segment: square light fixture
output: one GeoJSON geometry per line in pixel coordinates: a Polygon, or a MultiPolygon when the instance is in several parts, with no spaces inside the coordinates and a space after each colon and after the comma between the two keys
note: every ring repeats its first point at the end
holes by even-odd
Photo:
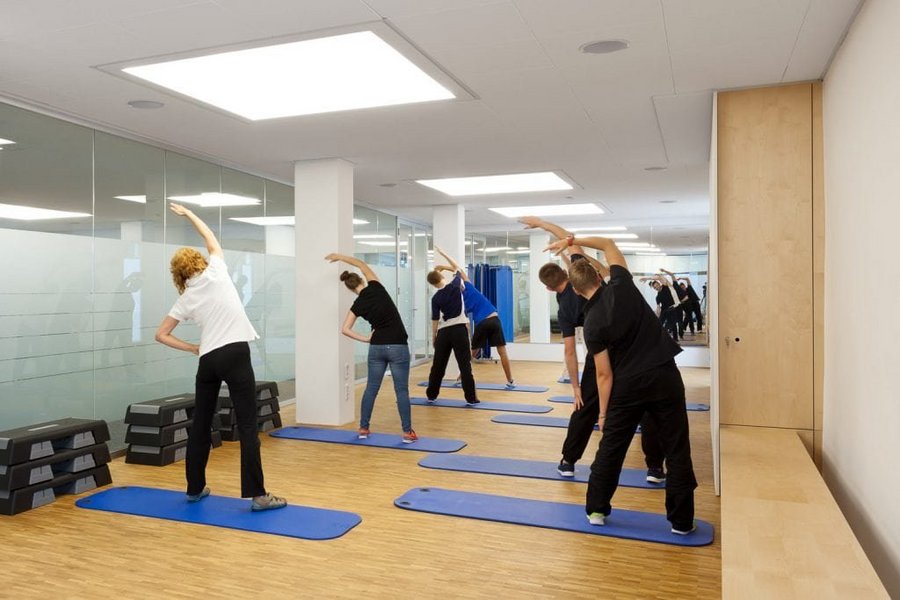
{"type": "Polygon", "coordinates": [[[58,219],[88,217],[93,216],[89,213],[63,211],[19,205],[5,204],[0,204],[0,219],[5,219],[27,221],[47,220],[58,219]]]}
{"type": "Polygon", "coordinates": [[[116,196],[113,198],[131,202],[146,204],[146,195],[122,195],[116,196]]]}
{"type": "Polygon", "coordinates": [[[248,206],[258,205],[262,202],[256,198],[237,195],[228,193],[214,192],[206,192],[196,195],[172,196],[168,199],[178,202],[197,205],[204,208],[213,207],[248,206]]]}
{"type": "Polygon", "coordinates": [[[553,204],[555,205],[532,206],[503,207],[491,208],[489,210],[510,218],[517,218],[525,216],[535,216],[539,217],[552,216],[564,216],[595,215],[604,213],[603,209],[594,204],[553,204]]]}
{"type": "Polygon", "coordinates": [[[166,61],[120,68],[124,73],[250,120],[258,120],[450,99],[456,96],[371,29],[355,32],[166,61]]]}
{"type": "Polygon", "coordinates": [[[551,191],[572,190],[573,186],[554,172],[537,172],[529,173],[438,179],[420,180],[415,182],[451,196],[466,196],[551,191]]]}
{"type": "Polygon", "coordinates": [[[228,219],[236,221],[261,226],[291,226],[295,225],[295,216],[267,216],[265,217],[231,217],[228,219]]]}

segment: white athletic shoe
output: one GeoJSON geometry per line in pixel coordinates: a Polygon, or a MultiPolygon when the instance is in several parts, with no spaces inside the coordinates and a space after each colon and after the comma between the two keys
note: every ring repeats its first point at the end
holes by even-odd
{"type": "Polygon", "coordinates": [[[587,515],[588,520],[591,525],[600,526],[605,525],[605,521],[606,515],[598,512],[595,512],[587,515]]]}

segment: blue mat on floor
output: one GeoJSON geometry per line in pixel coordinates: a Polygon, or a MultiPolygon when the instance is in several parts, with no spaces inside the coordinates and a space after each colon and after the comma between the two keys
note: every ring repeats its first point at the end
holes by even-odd
{"type": "Polygon", "coordinates": [[[538,414],[543,413],[550,412],[551,408],[544,406],[524,404],[519,404],[503,402],[490,402],[482,401],[475,405],[468,405],[464,400],[446,399],[438,398],[434,403],[428,403],[426,398],[416,397],[411,397],[410,400],[411,405],[456,408],[466,408],[480,410],[501,411],[527,413],[534,413],[538,414]]]}
{"type": "Polygon", "coordinates": [[[401,435],[370,433],[367,439],[363,440],[358,439],[356,431],[348,430],[326,429],[307,427],[285,427],[268,434],[273,437],[306,441],[335,443],[353,445],[439,453],[455,452],[466,446],[466,442],[458,440],[437,438],[421,437],[416,442],[408,444],[402,442],[401,435]]]}
{"type": "MultiPolygon", "coordinates": [[[[686,411],[709,411],[710,409],[709,405],[696,403],[686,403],[686,411]]],[[[566,403],[571,404],[575,401],[573,396],[555,396],[548,398],[548,402],[557,403],[566,403]]]]}
{"type": "MultiPolygon", "coordinates": [[[[553,417],[534,415],[498,415],[490,419],[494,422],[504,424],[511,424],[548,427],[561,428],[568,428],[569,418],[559,417],[553,417]]],[[[641,433],[640,425],[636,428],[636,433],[641,433]]],[[[600,429],[595,424],[594,430],[600,429]]]]}
{"type": "Polygon", "coordinates": [[[361,517],[354,513],[291,505],[277,510],[254,512],[250,510],[251,500],[211,495],[195,503],[188,503],[183,492],[161,489],[130,486],[107,489],[76,501],[76,507],[220,527],[313,540],[326,540],[340,537],[361,522],[361,517]]]}
{"type": "MultiPolygon", "coordinates": [[[[565,374],[560,377],[557,381],[557,383],[567,384],[571,383],[571,380],[568,374],[565,374]]],[[[583,371],[579,371],[578,375],[579,379],[579,383],[580,382],[583,376],[583,371]]]]}
{"type": "MultiPolygon", "coordinates": [[[[487,474],[544,479],[569,482],[587,483],[590,475],[590,466],[576,464],[574,477],[562,477],[557,471],[557,462],[538,461],[457,454],[453,455],[432,454],[421,460],[418,465],[429,468],[487,474]]],[[[646,482],[646,471],[638,469],[622,469],[619,481],[619,486],[650,489],[664,489],[666,485],[646,482]]]]}
{"type": "Polygon", "coordinates": [[[583,505],[551,502],[433,488],[413,488],[393,502],[398,508],[430,513],[555,529],[574,532],[684,546],[704,546],[713,542],[714,532],[712,525],[696,519],[696,531],[686,536],[672,534],[665,515],[618,509],[614,508],[605,526],[593,526],[588,523],[583,505]]]}
{"type": "MultiPolygon", "coordinates": [[[[502,391],[540,393],[546,392],[550,389],[545,386],[541,386],[521,385],[517,384],[512,388],[507,388],[505,384],[481,382],[476,382],[476,389],[502,391]]],[[[442,380],[441,388],[449,388],[462,389],[462,384],[452,380],[442,380]]],[[[428,381],[418,383],[418,387],[427,387],[428,381]]]]}

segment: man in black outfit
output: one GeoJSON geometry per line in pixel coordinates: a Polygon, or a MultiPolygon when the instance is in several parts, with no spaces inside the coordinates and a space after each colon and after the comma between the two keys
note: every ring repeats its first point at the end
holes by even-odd
{"type": "Polygon", "coordinates": [[[610,267],[611,278],[604,292],[599,294],[600,280],[592,266],[573,263],[570,279],[576,291],[588,299],[585,309],[585,338],[588,349],[594,357],[600,402],[600,423],[604,433],[591,470],[585,510],[592,525],[604,525],[611,512],[611,500],[617,487],[622,466],[637,425],[645,413],[657,427],[667,463],[666,511],[674,534],[687,535],[694,531],[694,490],[697,484],[693,471],[683,382],[673,358],[682,350],[663,330],[659,322],[635,285],[624,258],[612,239],[595,237],[559,240],[547,248],[559,251],[571,243],[603,250],[610,267]]]}
{"type": "Polygon", "coordinates": [[[446,284],[442,275],[437,271],[431,271],[426,278],[437,290],[432,297],[432,329],[434,345],[434,354],[426,394],[427,402],[434,402],[439,394],[442,381],[452,351],[459,367],[462,386],[467,404],[474,405],[479,403],[471,366],[471,354],[468,329],[468,319],[466,315],[463,298],[464,282],[458,272],[450,283],[446,284]]]}
{"type": "Polygon", "coordinates": [[[701,299],[693,287],[689,278],[683,277],[678,279],[683,285],[689,299],[685,306],[685,321],[689,320],[696,321],[697,327],[697,332],[703,332],[703,320],[701,306],[701,299]]]}

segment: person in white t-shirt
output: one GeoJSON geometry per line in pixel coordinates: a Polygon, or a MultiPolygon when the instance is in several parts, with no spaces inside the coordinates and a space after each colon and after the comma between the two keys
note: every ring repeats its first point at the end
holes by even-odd
{"type": "Polygon", "coordinates": [[[185,247],[176,251],[171,261],[170,268],[179,297],[157,330],[155,340],[170,347],[199,355],[193,419],[188,440],[186,459],[187,499],[192,503],[209,496],[205,473],[211,445],[210,430],[222,381],[227,384],[234,408],[240,440],[241,456],[241,497],[252,497],[251,509],[257,511],[281,508],[287,505],[286,500],[265,492],[258,437],[255,395],[255,377],[251,363],[249,341],[260,338],[249,320],[225,265],[223,251],[211,229],[189,210],[173,202],[169,207],[177,215],[187,217],[204,240],[209,256],[208,261],[197,250],[185,247]],[[201,330],[200,345],[189,343],[171,334],[179,322],[193,320],[201,330]]]}

